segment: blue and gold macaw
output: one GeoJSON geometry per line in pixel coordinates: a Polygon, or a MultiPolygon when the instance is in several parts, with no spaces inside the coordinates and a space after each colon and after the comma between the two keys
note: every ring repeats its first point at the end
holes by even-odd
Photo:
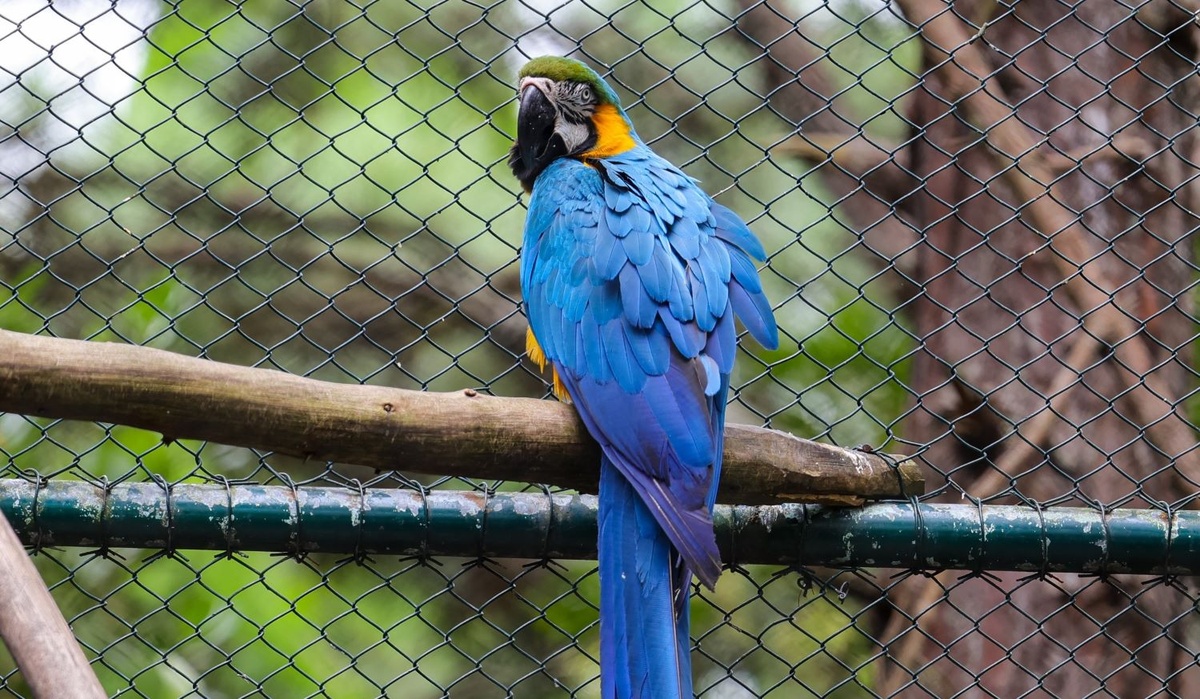
{"type": "Polygon", "coordinates": [[[761,345],[777,346],[777,328],[753,261],[766,259],[763,247],[738,216],[706,195],[691,178],[657,155],[637,136],[614,91],[593,69],[571,58],[544,57],[532,60],[520,71],[518,135],[508,162],[530,197],[521,258],[522,289],[529,322],[528,353],[539,366],[552,366],[555,393],[571,399],[602,452],[599,510],[601,681],[603,697],[692,697],[687,605],[692,574],[712,588],[722,569],[711,517],[721,465],[726,396],[735,355],[735,313],[761,345]]]}

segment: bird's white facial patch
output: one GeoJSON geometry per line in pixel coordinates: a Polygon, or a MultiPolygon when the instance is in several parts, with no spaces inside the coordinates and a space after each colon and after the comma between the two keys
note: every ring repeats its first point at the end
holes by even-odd
{"type": "Polygon", "coordinates": [[[576,153],[591,137],[589,123],[596,106],[596,97],[590,86],[583,83],[565,81],[557,82],[548,78],[531,76],[522,79],[518,91],[523,92],[527,87],[532,86],[539,90],[556,109],[555,133],[559,135],[566,147],[568,153],[576,153]]]}

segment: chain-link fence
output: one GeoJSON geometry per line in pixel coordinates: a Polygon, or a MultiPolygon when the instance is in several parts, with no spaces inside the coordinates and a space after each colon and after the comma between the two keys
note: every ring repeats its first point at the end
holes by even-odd
{"type": "MultiPolygon", "coordinates": [[[[516,257],[525,208],[504,160],[515,130],[514,74],[527,57],[556,52],[590,60],[616,87],[644,139],[750,222],[770,253],[762,275],[783,332],[780,350],[741,349],[729,417],[848,447],[864,444],[919,457],[930,481],[925,505],[895,518],[896,546],[914,548],[910,567],[853,567],[740,566],[692,603],[696,690],[703,696],[1184,696],[1200,678],[1196,590],[1181,552],[1200,551],[1186,516],[1200,479],[1193,357],[1197,161],[1198,33],[1192,0],[796,2],[335,2],[13,1],[0,6],[0,328],[44,336],[120,342],[343,383],[548,397],[546,383],[526,359],[516,257]],[[940,563],[935,515],[978,512],[957,563],[940,563]],[[1116,564],[1139,551],[1152,551],[1145,566],[1116,564]],[[1150,528],[1160,539],[1121,538],[1150,528]]],[[[150,549],[40,547],[35,559],[109,693],[126,697],[598,696],[597,574],[587,560],[487,558],[468,535],[407,557],[345,541],[338,552],[301,555],[287,543],[213,552],[185,527],[150,549]]],[[[163,436],[122,426],[0,414],[0,474],[13,494],[79,480],[163,489],[194,484],[227,492],[243,482],[298,491],[419,493],[428,526],[431,494],[455,489],[498,499],[508,490],[555,498],[546,487],[389,473],[163,436]]],[[[10,659],[0,654],[0,696],[29,695],[10,659]]],[[[818,543],[797,535],[796,558],[806,566],[818,543]]],[[[589,555],[586,523],[563,549],[589,555]]],[[[825,534],[852,537],[864,519],[825,534]]],[[[84,514],[117,505],[76,502],[84,514]]]]}

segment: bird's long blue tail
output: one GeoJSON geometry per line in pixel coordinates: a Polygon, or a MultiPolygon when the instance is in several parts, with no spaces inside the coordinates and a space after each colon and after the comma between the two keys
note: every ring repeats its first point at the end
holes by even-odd
{"type": "Polygon", "coordinates": [[[691,574],[681,568],[671,543],[638,494],[608,458],[602,460],[599,504],[599,563],[601,594],[600,624],[602,697],[609,699],[692,697],[692,688],[687,600],[691,574]]]}

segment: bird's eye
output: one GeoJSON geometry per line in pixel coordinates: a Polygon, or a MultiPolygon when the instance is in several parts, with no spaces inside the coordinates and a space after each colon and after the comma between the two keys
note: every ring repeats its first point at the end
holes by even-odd
{"type": "Polygon", "coordinates": [[[591,103],[594,99],[594,93],[590,86],[582,84],[578,91],[578,95],[581,101],[585,103],[591,103]]]}

